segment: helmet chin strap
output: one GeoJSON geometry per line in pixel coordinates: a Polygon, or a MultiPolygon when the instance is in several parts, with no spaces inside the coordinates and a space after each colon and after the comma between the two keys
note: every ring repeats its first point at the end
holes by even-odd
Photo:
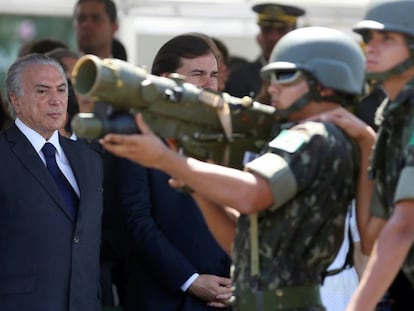
{"type": "Polygon", "coordinates": [[[392,68],[384,72],[378,73],[368,73],[366,74],[366,78],[371,81],[381,82],[395,75],[399,75],[401,74],[410,68],[414,66],[414,54],[410,54],[412,55],[407,59],[398,64],[392,68]]]}
{"type": "Polygon", "coordinates": [[[287,121],[290,115],[295,112],[302,109],[303,107],[307,105],[312,98],[311,93],[312,92],[308,92],[305,94],[297,100],[289,107],[285,109],[276,109],[275,113],[278,118],[279,116],[279,120],[283,122],[287,121]]]}
{"type": "Polygon", "coordinates": [[[316,82],[313,78],[306,74],[305,78],[309,88],[309,91],[303,95],[294,102],[288,108],[284,109],[277,109],[275,113],[278,118],[282,122],[288,121],[288,119],[291,114],[300,110],[305,106],[315,97],[316,91],[316,82]]]}
{"type": "Polygon", "coordinates": [[[337,102],[344,106],[347,104],[345,99],[344,99],[339,96],[333,95],[325,96],[321,96],[317,89],[317,85],[316,81],[311,78],[307,78],[307,82],[310,90],[294,102],[291,106],[286,109],[277,109],[275,113],[281,122],[287,121],[289,117],[295,112],[300,110],[304,107],[311,101],[321,102],[322,101],[330,101],[337,102]]]}
{"type": "Polygon", "coordinates": [[[366,76],[367,80],[372,81],[375,83],[377,82],[381,82],[395,75],[399,75],[401,74],[410,68],[414,66],[414,42],[413,38],[409,37],[406,37],[406,43],[408,48],[409,48],[410,53],[410,57],[396,65],[392,68],[384,72],[378,73],[366,73],[366,76]]]}

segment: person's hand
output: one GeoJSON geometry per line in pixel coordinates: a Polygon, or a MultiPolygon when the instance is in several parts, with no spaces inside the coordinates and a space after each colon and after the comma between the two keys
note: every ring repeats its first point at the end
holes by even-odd
{"type": "Polygon", "coordinates": [[[353,138],[359,143],[364,143],[368,142],[373,143],[375,139],[376,135],[374,130],[368,125],[363,121],[347,110],[343,107],[339,107],[334,109],[327,111],[309,119],[310,120],[316,120],[330,122],[335,124],[344,130],[349,136],[353,138]]]}
{"type": "Polygon", "coordinates": [[[176,178],[171,177],[168,182],[169,184],[172,188],[179,189],[187,186],[184,182],[176,178]]]}
{"type": "Polygon", "coordinates": [[[171,152],[172,152],[151,130],[145,122],[141,114],[136,114],[136,121],[141,134],[128,135],[122,134],[108,134],[103,138],[100,141],[104,148],[117,156],[124,157],[148,167],[155,167],[163,160],[163,156],[171,152]]]}
{"type": "Polygon", "coordinates": [[[231,281],[230,279],[213,275],[205,274],[201,274],[193,282],[188,289],[189,293],[207,302],[209,306],[216,307],[221,307],[223,308],[229,306],[229,300],[232,296],[231,281]]]}

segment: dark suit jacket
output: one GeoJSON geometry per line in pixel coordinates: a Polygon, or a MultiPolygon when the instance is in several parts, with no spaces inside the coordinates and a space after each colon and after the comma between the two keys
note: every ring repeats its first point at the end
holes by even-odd
{"type": "Polygon", "coordinates": [[[127,216],[128,226],[134,238],[134,250],[129,259],[128,268],[129,282],[126,303],[126,310],[143,311],[210,310],[214,309],[206,307],[206,303],[188,294],[183,293],[180,288],[193,273],[208,274],[229,277],[231,261],[229,257],[218,244],[210,232],[198,207],[191,196],[171,188],[168,184],[169,176],[157,170],[148,169],[124,159],[118,158],[119,178],[123,208],[127,216]]]}
{"type": "Polygon", "coordinates": [[[375,122],[375,118],[376,112],[378,108],[386,97],[386,95],[382,88],[376,87],[356,105],[355,110],[355,115],[372,127],[376,131],[378,130],[378,126],[375,122]]]}
{"type": "MultiPolygon", "coordinates": [[[[114,290],[114,284],[120,305],[124,305],[125,286],[127,277],[125,268],[128,249],[131,245],[132,236],[128,234],[126,218],[122,209],[122,193],[123,181],[119,175],[120,173],[117,164],[119,158],[108,152],[102,151],[104,170],[104,207],[102,221],[101,265],[101,278],[102,304],[109,307],[115,303],[114,290]]],[[[127,182],[132,182],[129,178],[127,182]]]]}
{"type": "Polygon", "coordinates": [[[80,189],[80,201],[77,222],[73,220],[67,210],[55,184],[46,167],[28,140],[13,123],[10,128],[0,134],[0,163],[1,167],[0,192],[0,310],[5,311],[96,311],[100,310],[99,291],[99,253],[102,206],[102,169],[100,157],[85,144],[60,137],[60,142],[75,175],[80,189]]]}
{"type": "Polygon", "coordinates": [[[259,92],[261,88],[263,81],[260,74],[260,71],[263,66],[260,58],[258,58],[253,62],[251,62],[241,65],[231,72],[228,80],[226,83],[226,87],[225,91],[234,96],[239,97],[247,96],[251,96],[255,97],[259,92]]]}

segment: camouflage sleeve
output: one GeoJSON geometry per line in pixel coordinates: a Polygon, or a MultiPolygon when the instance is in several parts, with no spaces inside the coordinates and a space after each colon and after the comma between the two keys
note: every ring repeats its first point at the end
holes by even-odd
{"type": "Polygon", "coordinates": [[[371,215],[376,217],[381,218],[388,219],[389,217],[389,215],[385,207],[381,202],[377,187],[374,187],[371,199],[371,205],[370,209],[371,211],[371,215]]]}
{"type": "Polygon", "coordinates": [[[323,157],[328,158],[335,158],[328,143],[326,128],[322,123],[314,122],[306,122],[288,130],[284,130],[274,139],[268,144],[269,151],[246,165],[246,169],[255,173],[269,180],[274,200],[274,207],[279,207],[295,196],[301,190],[305,188],[321,173],[322,169],[320,164],[324,162],[323,157]],[[324,150],[322,156],[320,150],[324,150]],[[314,155],[318,155],[317,161],[314,155]]]}
{"type": "Polygon", "coordinates": [[[406,167],[403,169],[399,179],[394,200],[396,202],[400,200],[407,199],[414,199],[414,167],[410,166],[412,167],[406,167]]]}

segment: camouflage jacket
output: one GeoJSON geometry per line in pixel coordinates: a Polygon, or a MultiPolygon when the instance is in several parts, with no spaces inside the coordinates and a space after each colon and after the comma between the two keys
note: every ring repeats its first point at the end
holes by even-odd
{"type": "Polygon", "coordinates": [[[234,266],[233,277],[236,298],[256,287],[262,290],[271,290],[282,287],[298,285],[317,284],[322,283],[322,275],[337,254],[343,240],[345,219],[347,209],[355,193],[359,159],[357,146],[341,130],[332,124],[317,122],[304,122],[282,132],[268,144],[269,148],[264,154],[246,165],[247,169],[268,179],[273,193],[274,204],[258,215],[260,276],[258,280],[251,278],[249,223],[249,217],[242,215],[239,220],[234,247],[234,266]]]}
{"type": "MultiPolygon", "coordinates": [[[[414,199],[414,90],[414,79],[400,92],[395,101],[387,103],[382,113],[382,122],[379,129],[378,136],[374,150],[370,170],[370,174],[375,180],[375,184],[373,198],[371,206],[371,212],[374,216],[384,218],[389,218],[393,212],[395,202],[402,199],[414,199]]],[[[412,248],[403,267],[404,272],[414,285],[414,249],[412,248]]]]}

